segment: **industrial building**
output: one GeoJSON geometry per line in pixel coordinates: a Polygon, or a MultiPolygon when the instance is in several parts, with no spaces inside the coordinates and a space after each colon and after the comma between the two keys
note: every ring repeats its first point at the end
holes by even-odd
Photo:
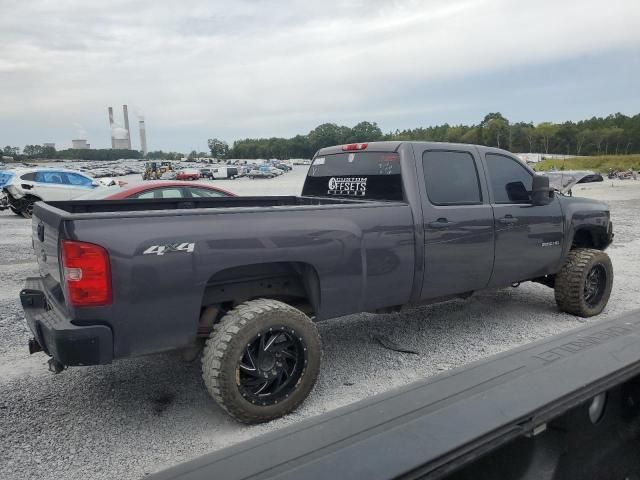
{"type": "Polygon", "coordinates": [[[148,154],[147,153],[146,128],[145,125],[144,118],[141,117],[139,120],[140,145],[140,149],[144,155],[148,154]]]}
{"type": "Polygon", "coordinates": [[[108,106],[109,121],[111,133],[111,143],[112,149],[131,149],[131,143],[129,130],[128,109],[127,105],[123,105],[124,127],[119,125],[114,122],[113,108],[108,106]]]}
{"type": "Polygon", "coordinates": [[[73,139],[72,142],[72,149],[88,149],[90,148],[90,144],[89,143],[88,144],[86,139],[73,139]]]}
{"type": "MultiPolygon", "coordinates": [[[[117,124],[114,120],[113,107],[108,107],[109,122],[111,134],[111,149],[132,149],[130,128],[128,114],[128,107],[125,103],[123,106],[123,126],[117,124]]],[[[140,149],[145,155],[147,152],[146,133],[144,119],[143,117],[139,117],[140,145],[140,149]]]]}

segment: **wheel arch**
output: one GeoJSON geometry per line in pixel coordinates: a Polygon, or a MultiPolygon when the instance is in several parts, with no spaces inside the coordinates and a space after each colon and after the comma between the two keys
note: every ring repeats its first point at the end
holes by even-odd
{"type": "Polygon", "coordinates": [[[599,250],[604,250],[609,244],[607,227],[599,225],[584,225],[576,227],[571,238],[570,249],[571,250],[578,248],[591,248],[599,250]]]}
{"type": "Polygon", "coordinates": [[[276,299],[307,311],[312,314],[317,313],[320,308],[321,295],[320,278],[316,268],[311,264],[303,262],[266,262],[261,263],[237,266],[216,272],[207,281],[202,297],[202,306],[227,304],[233,306],[248,300],[260,298],[267,298],[276,299]]]}

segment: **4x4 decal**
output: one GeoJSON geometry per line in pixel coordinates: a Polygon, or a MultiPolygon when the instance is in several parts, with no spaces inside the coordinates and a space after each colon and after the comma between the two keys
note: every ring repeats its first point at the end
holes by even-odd
{"type": "Polygon", "coordinates": [[[179,243],[160,245],[154,245],[147,248],[143,253],[143,255],[155,254],[156,255],[164,255],[165,253],[180,252],[192,253],[195,248],[195,243],[191,243],[183,242],[184,243],[179,243]]]}

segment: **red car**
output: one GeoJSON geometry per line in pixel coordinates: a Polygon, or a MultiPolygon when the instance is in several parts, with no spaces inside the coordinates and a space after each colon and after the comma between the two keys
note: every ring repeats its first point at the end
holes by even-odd
{"type": "Polygon", "coordinates": [[[129,199],[155,199],[178,198],[196,198],[227,197],[236,196],[235,194],[219,188],[208,185],[197,183],[190,183],[171,181],[150,181],[123,188],[116,186],[104,188],[99,188],[76,199],[81,200],[95,200],[102,199],[106,200],[129,199]]]}
{"type": "Polygon", "coordinates": [[[197,170],[183,170],[176,173],[176,180],[198,180],[200,177],[200,172],[197,170]]]}

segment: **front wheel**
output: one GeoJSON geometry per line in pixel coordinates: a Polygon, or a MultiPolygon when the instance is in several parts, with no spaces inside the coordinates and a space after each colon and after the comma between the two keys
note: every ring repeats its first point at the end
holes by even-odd
{"type": "Polygon", "coordinates": [[[23,202],[22,208],[20,212],[24,218],[31,219],[33,215],[33,211],[35,200],[31,198],[27,198],[23,202]]]}
{"type": "Polygon", "coordinates": [[[610,259],[605,252],[593,249],[579,248],[569,252],[566,262],[555,278],[554,290],[556,302],[560,310],[582,317],[590,317],[601,313],[608,301],[611,293],[613,281],[613,267],[610,259]]]}
{"type": "Polygon", "coordinates": [[[316,326],[303,312],[282,302],[266,299],[258,299],[243,303],[226,314],[215,327],[206,344],[202,357],[203,377],[206,387],[216,402],[232,416],[243,423],[261,423],[280,417],[294,410],[305,400],[315,384],[319,371],[321,359],[321,341],[316,326]]]}

